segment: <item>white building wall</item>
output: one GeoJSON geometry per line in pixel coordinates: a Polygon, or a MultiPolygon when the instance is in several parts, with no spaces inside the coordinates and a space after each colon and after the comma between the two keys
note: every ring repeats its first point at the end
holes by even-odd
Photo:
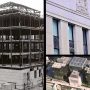
{"type": "Polygon", "coordinates": [[[60,19],[59,26],[59,44],[60,54],[70,54],[69,49],[69,42],[67,32],[68,26],[68,22],[61,20],[60,19]]]}
{"type": "MultiPolygon", "coordinates": [[[[30,74],[30,79],[33,83],[34,86],[41,83],[42,81],[42,77],[43,76],[39,77],[39,70],[36,69],[37,73],[37,78],[34,78],[34,71],[31,71],[30,74]]],[[[40,70],[41,68],[41,72],[43,75],[43,68],[39,67],[40,70]]]]}
{"type": "MultiPolygon", "coordinates": [[[[34,78],[34,70],[30,72],[30,69],[28,68],[28,69],[23,69],[24,70],[0,69],[0,83],[8,83],[8,82],[11,82],[11,83],[16,83],[16,86],[18,89],[21,89],[24,88],[24,83],[27,83],[27,73],[29,72],[30,73],[30,81],[31,81],[31,85],[33,87],[39,84],[42,82],[42,76],[41,77],[39,77],[39,69],[41,69],[43,75],[43,68],[40,66],[38,70],[36,69],[37,72],[37,77],[36,78],[34,78]]],[[[35,68],[36,68],[36,67],[35,68]]]]}
{"type": "Polygon", "coordinates": [[[46,53],[49,54],[54,54],[54,48],[53,37],[52,28],[53,30],[52,26],[53,22],[52,21],[52,17],[50,16],[46,16],[46,23],[47,21],[46,26],[46,53]]]}
{"type": "Polygon", "coordinates": [[[74,48],[75,54],[84,54],[83,41],[83,37],[82,28],[84,28],[88,29],[87,38],[88,54],[90,54],[90,0],[87,0],[87,4],[88,10],[89,15],[82,14],[76,11],[76,0],[46,0],[46,54],[53,54],[54,50],[53,52],[53,37],[51,36],[52,34],[53,33],[49,30],[52,30],[52,23],[51,25],[52,21],[51,23],[52,19],[50,19],[54,17],[60,20],[60,23],[58,23],[63,25],[59,25],[59,37],[60,41],[59,39],[60,54],[69,54],[69,45],[68,45],[69,43],[67,39],[68,39],[66,32],[67,28],[66,29],[67,25],[65,23],[67,22],[68,24],[68,22],[73,24],[74,26],[75,24],[74,31],[74,48]],[[65,24],[65,28],[64,26],[65,24]],[[49,43],[50,42],[52,43],[49,43]]]}
{"type": "Polygon", "coordinates": [[[59,5],[61,5],[70,9],[76,10],[76,0],[70,0],[72,1],[68,0],[46,0],[49,1],[53,2],[59,5]],[[72,4],[73,7],[71,7],[72,4]]]}
{"type": "Polygon", "coordinates": [[[76,24],[73,31],[74,35],[73,33],[74,37],[74,48],[75,54],[84,54],[84,53],[83,49],[84,51],[83,46],[83,36],[82,27],[77,25],[76,24]]]}
{"type": "MultiPolygon", "coordinates": [[[[76,11],[76,4],[77,0],[47,0],[45,1],[50,1],[55,3],[59,5],[61,5],[65,7],[76,11]]],[[[87,5],[89,14],[90,16],[90,0],[87,0],[87,5]]]]}
{"type": "MultiPolygon", "coordinates": [[[[22,85],[23,83],[23,77],[21,73],[21,71],[17,70],[4,69],[0,69],[0,82],[13,82],[17,84],[18,85],[22,85]]],[[[19,86],[20,89],[22,86],[19,86]]]]}
{"type": "MultiPolygon", "coordinates": [[[[58,3],[56,4],[51,2],[47,2],[51,0],[47,0],[46,10],[46,14],[49,15],[54,16],[61,19],[75,24],[78,25],[85,27],[90,29],[90,22],[89,24],[90,20],[90,16],[86,16],[81,14],[77,12],[75,11],[77,10],[70,9],[66,7],[60,6],[62,5],[58,5],[58,3]]],[[[72,3],[71,4],[70,6],[72,6],[71,9],[73,7],[72,3]]],[[[62,0],[63,4],[66,3],[62,0]]],[[[68,1],[71,2],[73,1],[71,0],[68,1]]],[[[57,1],[58,0],[56,0],[56,1],[57,1]]],[[[89,4],[89,6],[90,6],[90,5],[89,4]]]]}

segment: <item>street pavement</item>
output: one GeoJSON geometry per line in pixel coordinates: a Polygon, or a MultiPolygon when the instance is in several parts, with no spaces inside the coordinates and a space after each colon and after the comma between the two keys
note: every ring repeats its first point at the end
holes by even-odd
{"type": "Polygon", "coordinates": [[[82,86],[78,87],[72,86],[68,83],[64,81],[60,80],[53,79],[51,80],[47,80],[46,83],[53,83],[54,85],[54,83],[58,85],[58,84],[61,85],[70,87],[74,88],[78,88],[82,90],[90,90],[90,88],[82,86]]]}
{"type": "Polygon", "coordinates": [[[43,90],[43,87],[41,86],[36,86],[30,89],[31,90],[43,90]]]}

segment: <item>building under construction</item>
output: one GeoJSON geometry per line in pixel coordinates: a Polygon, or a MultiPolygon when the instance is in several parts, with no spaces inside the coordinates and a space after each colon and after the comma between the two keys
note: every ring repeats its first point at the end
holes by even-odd
{"type": "Polygon", "coordinates": [[[36,85],[41,82],[42,82],[43,67],[44,55],[44,35],[43,20],[40,16],[40,11],[30,8],[26,6],[11,2],[9,2],[0,5],[0,82],[2,82],[3,81],[9,83],[7,82],[13,83],[16,85],[15,88],[26,88],[27,85],[31,85],[32,82],[32,88],[35,84],[36,85]]]}

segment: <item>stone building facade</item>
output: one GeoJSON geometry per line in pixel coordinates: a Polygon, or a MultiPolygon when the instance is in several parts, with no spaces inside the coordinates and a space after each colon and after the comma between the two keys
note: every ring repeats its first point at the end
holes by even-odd
{"type": "Polygon", "coordinates": [[[90,53],[90,11],[89,7],[90,5],[90,0],[46,0],[46,54],[61,54],[59,55],[66,54],[72,54],[79,55],[77,54],[85,55],[89,55],[90,53]]]}

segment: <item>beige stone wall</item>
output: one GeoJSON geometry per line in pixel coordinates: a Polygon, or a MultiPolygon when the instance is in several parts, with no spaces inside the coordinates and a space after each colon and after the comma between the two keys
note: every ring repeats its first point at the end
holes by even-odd
{"type": "Polygon", "coordinates": [[[5,83],[11,82],[12,83],[16,83],[16,87],[19,89],[23,89],[24,86],[23,86],[25,82],[27,85],[27,73],[29,73],[29,77],[31,82],[30,86],[33,87],[39,84],[41,84],[42,81],[43,69],[40,65],[40,67],[38,67],[38,71],[36,66],[33,71],[30,71],[29,67],[28,69],[19,70],[5,69],[0,69],[0,84],[5,83]],[[34,73],[35,69],[37,73],[37,77],[35,79],[34,77],[34,73]],[[42,74],[39,78],[39,69],[41,69],[41,72],[42,74]]]}
{"type": "MultiPolygon", "coordinates": [[[[75,9],[78,8],[79,3],[77,4],[76,5],[76,0],[72,1],[72,0],[71,1],[70,3],[63,2],[68,0],[47,0],[46,3],[46,12],[47,16],[45,17],[47,18],[46,23],[46,27],[47,25],[46,30],[47,28],[46,33],[46,48],[47,46],[46,51],[46,53],[49,54],[53,54],[54,50],[53,49],[53,37],[51,36],[52,34],[53,33],[49,33],[52,31],[48,31],[52,28],[51,20],[52,22],[51,18],[54,17],[58,19],[60,19],[59,32],[59,44],[60,54],[70,54],[69,45],[69,43],[67,33],[67,24],[68,22],[73,24],[74,26],[75,24],[74,31],[74,51],[76,55],[84,55],[83,39],[82,27],[88,29],[87,38],[88,53],[90,56],[90,16],[84,13],[81,12],[83,11],[79,11],[75,9]],[[74,7],[69,6],[71,5],[74,7]],[[49,39],[47,38],[50,37],[49,39]],[[52,43],[49,43],[50,42],[52,43]]],[[[89,0],[87,0],[86,8],[90,3],[89,3],[90,1],[89,0]]],[[[87,14],[90,14],[90,11],[88,7],[88,11],[89,13],[87,14]]]]}
{"type": "Polygon", "coordinates": [[[54,54],[54,48],[53,37],[52,28],[53,30],[52,25],[53,21],[52,23],[52,17],[51,17],[47,15],[46,18],[46,54],[54,54]]]}
{"type": "MultiPolygon", "coordinates": [[[[23,83],[23,77],[21,73],[21,71],[17,70],[4,69],[0,69],[0,82],[15,82],[17,85],[22,85],[23,83]]],[[[19,86],[19,88],[23,88],[20,86],[19,86]]]]}
{"type": "Polygon", "coordinates": [[[84,54],[84,52],[83,49],[84,51],[83,46],[83,36],[82,27],[81,27],[77,25],[76,24],[73,31],[74,41],[74,48],[75,54],[84,54]]]}
{"type": "MultiPolygon", "coordinates": [[[[66,54],[70,54],[69,46],[68,33],[67,28],[68,30],[68,22],[63,20],[60,20],[58,27],[59,27],[59,49],[60,53],[59,54],[61,55],[66,54]]],[[[74,51],[76,55],[80,54],[83,55],[84,54],[83,39],[83,35],[82,26],[76,25],[75,25],[73,29],[74,44],[74,51]]],[[[47,15],[46,18],[46,54],[54,54],[54,46],[53,37],[52,28],[53,30],[52,26],[53,28],[52,24],[53,26],[52,22],[53,23],[52,19],[53,17],[47,15]]],[[[88,54],[90,54],[90,30],[88,30],[87,37],[87,42],[88,50],[88,54]]]]}
{"type": "Polygon", "coordinates": [[[69,43],[67,30],[68,28],[68,22],[61,20],[60,19],[59,26],[59,42],[60,54],[69,54],[70,53],[69,48],[69,43]]]}

